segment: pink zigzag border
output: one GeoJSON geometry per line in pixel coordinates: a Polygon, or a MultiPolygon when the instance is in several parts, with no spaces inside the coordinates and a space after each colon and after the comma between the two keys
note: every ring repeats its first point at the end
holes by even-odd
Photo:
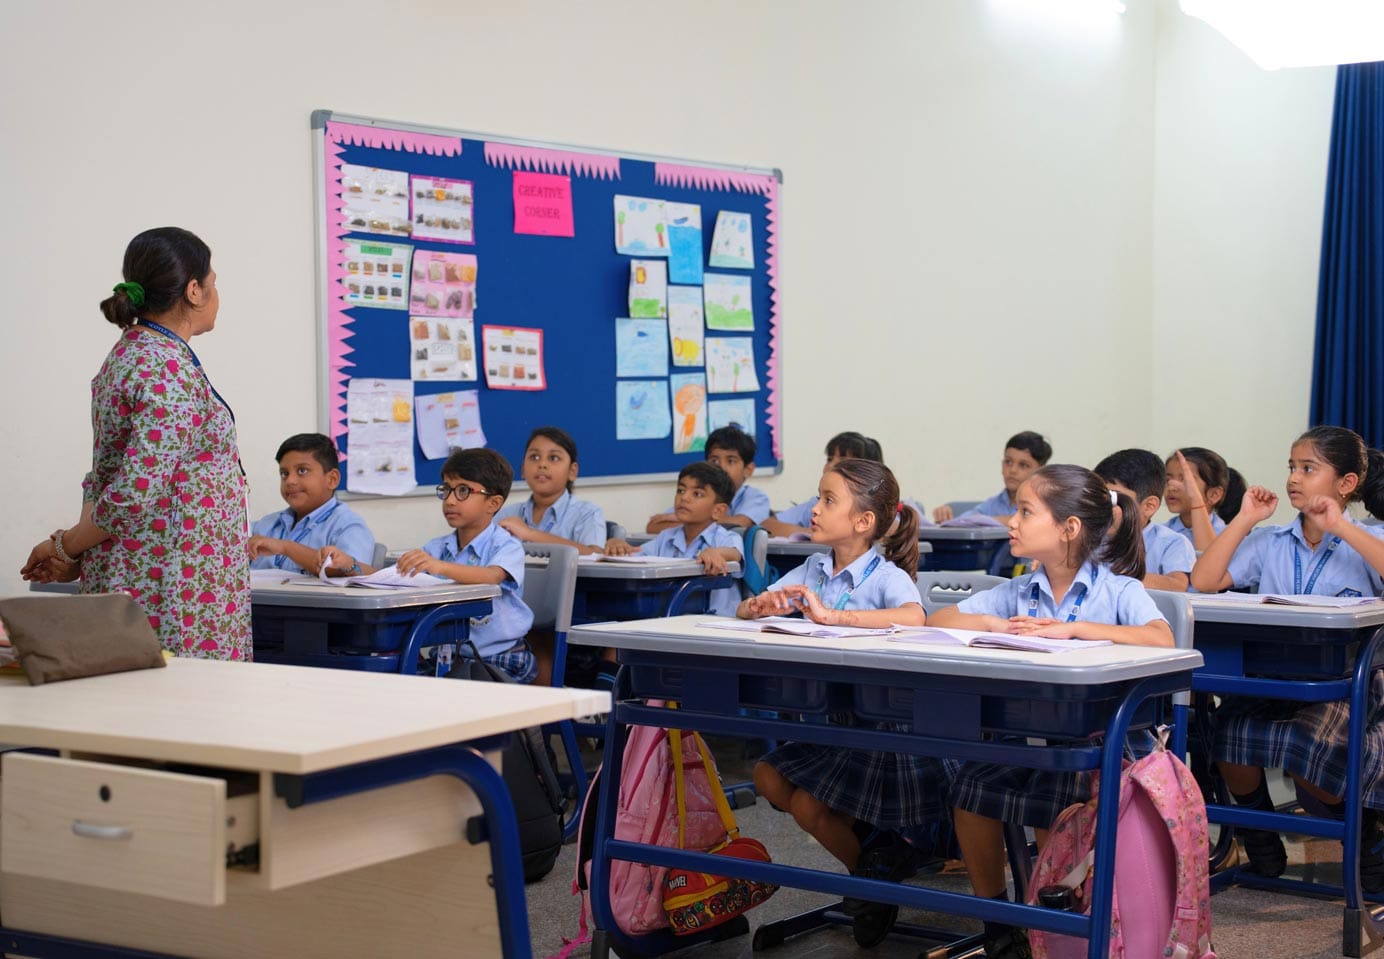
{"type": "Polygon", "coordinates": [[[485,142],[484,155],[486,162],[492,166],[517,170],[528,170],[606,179],[620,179],[620,161],[619,157],[548,149],[503,143],[485,142]]]}
{"type": "Polygon", "coordinates": [[[766,362],[768,387],[767,422],[771,435],[771,446],[775,460],[782,460],[782,420],[779,348],[780,316],[778,270],[779,181],[776,176],[677,164],[655,163],[655,182],[663,185],[703,189],[734,190],[760,194],[766,197],[766,217],[767,233],[766,268],[770,291],[769,340],[769,355],[766,362]]]}
{"type": "Polygon", "coordinates": [[[380,149],[388,149],[442,156],[459,156],[462,151],[462,140],[458,137],[396,130],[364,125],[327,121],[326,126],[326,135],[329,142],[354,145],[380,149]]]}

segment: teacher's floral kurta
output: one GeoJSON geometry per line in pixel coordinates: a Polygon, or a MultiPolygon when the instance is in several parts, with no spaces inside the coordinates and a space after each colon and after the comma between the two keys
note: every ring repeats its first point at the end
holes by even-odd
{"type": "Polygon", "coordinates": [[[233,417],[214,392],[186,343],[137,326],[123,333],[92,382],[93,467],[83,483],[85,500],[93,504],[93,522],[112,536],[84,556],[82,571],[84,592],[125,591],[143,606],[164,647],[177,655],[249,661],[251,646],[246,485],[239,458],[233,417]]]}

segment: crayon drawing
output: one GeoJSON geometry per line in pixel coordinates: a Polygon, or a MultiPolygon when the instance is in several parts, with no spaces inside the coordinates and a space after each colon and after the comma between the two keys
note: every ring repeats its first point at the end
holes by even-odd
{"type": "Polygon", "coordinates": [[[708,426],[711,431],[728,426],[734,426],[752,437],[756,435],[755,400],[750,398],[727,400],[711,400],[708,405],[708,426]]]}
{"type": "Polygon", "coordinates": [[[712,267],[754,269],[753,237],[750,214],[725,211],[718,212],[708,264],[712,267]]]}
{"type": "Polygon", "coordinates": [[[751,277],[747,276],[707,273],[704,279],[704,296],[706,325],[708,329],[747,331],[754,329],[751,277]]]}
{"type": "Polygon", "coordinates": [[[667,262],[663,260],[637,260],[630,260],[630,278],[628,298],[629,316],[636,318],[659,318],[667,316],[667,262]]]}
{"type": "Polygon", "coordinates": [[[708,391],[713,394],[724,393],[757,392],[759,388],[753,355],[753,340],[749,337],[707,337],[705,342],[708,391]]]}
{"type": "Polygon", "coordinates": [[[669,286],[668,291],[668,331],[674,367],[699,367],[703,365],[704,356],[703,339],[703,313],[702,292],[699,287],[669,286]]]}
{"type": "Polygon", "coordinates": [[[633,380],[616,382],[616,435],[618,440],[659,439],[667,437],[671,430],[671,419],[669,407],[669,395],[665,380],[633,380]]]}
{"type": "Polygon", "coordinates": [[[614,199],[615,243],[617,253],[633,255],[667,257],[669,253],[668,229],[666,220],[665,201],[657,199],[617,195],[614,199]]]}
{"type": "Polygon", "coordinates": [[[668,336],[666,320],[658,319],[634,318],[616,318],[617,376],[647,377],[668,375],[668,336]]]}
{"type": "Polygon", "coordinates": [[[700,285],[703,277],[703,238],[701,212],[700,206],[695,204],[667,203],[666,210],[670,244],[669,261],[669,276],[672,283],[700,285]]]}
{"type": "Polygon", "coordinates": [[[669,378],[669,386],[672,402],[674,420],[673,453],[699,452],[704,450],[707,437],[706,384],[704,373],[676,374],[669,378]]]}

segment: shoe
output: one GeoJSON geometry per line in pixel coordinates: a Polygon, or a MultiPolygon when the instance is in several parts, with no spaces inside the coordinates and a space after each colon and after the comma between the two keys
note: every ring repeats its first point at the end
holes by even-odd
{"type": "Polygon", "coordinates": [[[1363,811],[1359,865],[1361,885],[1365,892],[1373,894],[1384,892],[1384,826],[1380,813],[1367,809],[1363,811]]]}
{"type": "MultiPolygon", "coordinates": [[[[862,851],[852,875],[867,878],[898,882],[913,876],[917,870],[917,858],[913,848],[894,832],[883,831],[874,834],[870,845],[862,851]]],[[[845,914],[854,918],[859,916],[869,907],[882,905],[853,897],[843,899],[842,910],[845,914]]]]}
{"type": "Polygon", "coordinates": [[[1236,831],[1243,844],[1248,861],[1245,868],[1250,872],[1263,877],[1270,878],[1281,876],[1286,868],[1287,861],[1286,850],[1281,837],[1278,833],[1264,830],[1250,829],[1241,829],[1236,831]]]}
{"type": "Polygon", "coordinates": [[[898,917],[899,907],[893,904],[863,902],[863,908],[853,917],[853,934],[858,946],[865,948],[872,948],[883,942],[891,931],[898,917]]]}
{"type": "Polygon", "coordinates": [[[985,941],[984,947],[986,959],[1032,959],[1031,947],[1025,930],[1012,928],[999,938],[985,941]]]}

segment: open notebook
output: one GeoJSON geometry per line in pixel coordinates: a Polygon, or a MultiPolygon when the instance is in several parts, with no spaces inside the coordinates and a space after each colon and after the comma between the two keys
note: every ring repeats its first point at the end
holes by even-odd
{"type": "Polygon", "coordinates": [[[826,639],[868,636],[891,636],[909,627],[895,626],[882,628],[842,627],[819,624],[803,618],[771,616],[752,620],[725,618],[700,621],[697,626],[746,633],[760,633],[767,632],[788,634],[797,636],[826,639]]]}
{"type": "Polygon", "coordinates": [[[380,589],[412,589],[445,585],[456,585],[452,580],[420,572],[411,576],[400,574],[395,566],[388,566],[368,575],[329,578],[287,573],[281,571],[258,570],[252,571],[251,586],[274,586],[281,585],[315,587],[320,586],[350,586],[380,589]]]}
{"type": "Polygon", "coordinates": [[[582,564],[599,563],[619,563],[640,565],[645,564],[653,565],[666,564],[677,560],[664,556],[636,553],[628,555],[589,554],[580,556],[578,561],[582,564]]]}
{"type": "Polygon", "coordinates": [[[1035,636],[992,633],[959,629],[945,629],[934,627],[925,627],[900,632],[887,638],[892,643],[933,646],[959,646],[1008,649],[1041,652],[1062,652],[1114,644],[1106,640],[1053,639],[1035,636]]]}
{"type": "Polygon", "coordinates": [[[1281,594],[1250,594],[1233,592],[1199,595],[1197,599],[1231,604],[1250,605],[1283,605],[1326,608],[1349,608],[1374,605],[1384,603],[1380,598],[1372,596],[1357,597],[1281,594]]]}

